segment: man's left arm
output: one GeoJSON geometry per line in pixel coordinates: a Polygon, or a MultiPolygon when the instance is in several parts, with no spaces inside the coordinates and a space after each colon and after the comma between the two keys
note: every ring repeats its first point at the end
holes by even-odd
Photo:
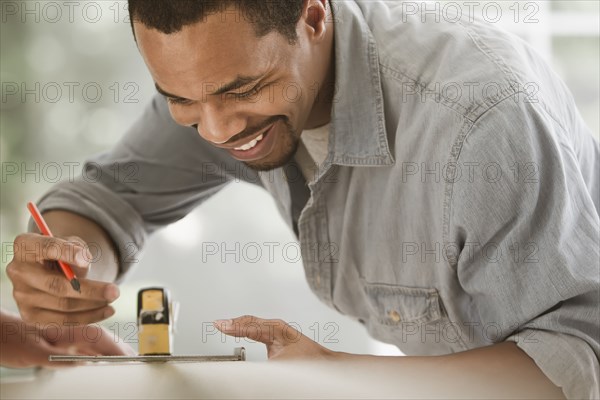
{"type": "Polygon", "coordinates": [[[476,180],[460,180],[453,185],[448,218],[450,222],[446,240],[470,245],[470,251],[461,254],[456,265],[456,275],[462,289],[468,295],[479,323],[498,329],[488,329],[486,340],[491,344],[514,342],[513,348],[530,357],[549,380],[561,388],[566,398],[599,398],[600,312],[598,308],[600,292],[599,250],[598,245],[599,221],[591,186],[582,173],[582,154],[590,149],[582,149],[583,141],[598,151],[598,142],[573,128],[559,115],[550,115],[543,103],[527,103],[518,93],[496,104],[475,122],[461,148],[460,164],[477,166],[476,180]]]}
{"type": "MultiPolygon", "coordinates": [[[[373,386],[372,395],[376,397],[378,393],[386,394],[397,388],[397,397],[402,398],[439,398],[511,398],[564,399],[562,391],[548,379],[531,358],[513,343],[506,342],[454,354],[439,356],[376,356],[332,351],[315,342],[283,321],[262,319],[252,316],[244,316],[229,320],[215,320],[215,326],[224,333],[236,337],[245,337],[265,344],[269,360],[286,361],[290,360],[307,361],[328,361],[332,366],[332,371],[344,370],[348,379],[361,380],[373,386]]],[[[315,369],[317,374],[328,370],[315,369]]]]}
{"type": "Polygon", "coordinates": [[[470,299],[470,315],[477,317],[477,323],[498,328],[495,337],[490,335],[495,330],[490,328],[483,347],[449,355],[424,357],[379,357],[331,352],[302,335],[294,336],[293,331],[281,321],[266,321],[247,316],[228,322],[218,321],[215,325],[226,334],[248,337],[266,344],[270,359],[317,358],[368,361],[371,368],[390,367],[397,379],[410,376],[421,382],[445,382],[449,390],[459,382],[469,382],[464,391],[454,392],[455,397],[482,397],[483,392],[492,397],[586,398],[597,398],[599,390],[599,344],[598,299],[599,294],[598,247],[599,224],[597,211],[581,173],[576,148],[562,126],[539,105],[525,103],[509,97],[492,107],[474,123],[461,148],[459,165],[475,166],[480,181],[461,180],[452,186],[447,241],[464,245],[455,265],[457,282],[470,299]]]}

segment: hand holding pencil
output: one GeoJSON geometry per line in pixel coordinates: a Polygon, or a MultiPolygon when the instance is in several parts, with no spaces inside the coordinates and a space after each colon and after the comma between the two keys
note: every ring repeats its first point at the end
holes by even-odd
{"type": "MultiPolygon", "coordinates": [[[[38,228],[44,236],[53,237],[53,236],[49,228],[35,204],[31,202],[27,203],[27,207],[31,214],[38,228]]],[[[69,281],[73,289],[81,293],[80,284],[78,280],[70,266],[61,260],[57,260],[58,265],[69,281]]]]}
{"type": "MultiPolygon", "coordinates": [[[[51,231],[34,204],[30,203],[28,207],[42,234],[30,233],[21,234],[15,239],[13,258],[6,268],[7,274],[13,284],[13,294],[22,317],[26,322],[46,324],[50,323],[83,325],[101,321],[114,314],[114,310],[109,304],[119,297],[118,287],[113,283],[87,279],[92,256],[85,242],[78,237],[60,238],[51,236],[51,231]]],[[[51,223],[61,222],[54,219],[51,223]]]]}

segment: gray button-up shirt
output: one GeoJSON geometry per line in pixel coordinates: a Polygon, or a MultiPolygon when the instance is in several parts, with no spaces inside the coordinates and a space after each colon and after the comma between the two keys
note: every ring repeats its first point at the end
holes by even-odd
{"type": "Polygon", "coordinates": [[[58,185],[41,200],[41,209],[67,209],[87,216],[104,226],[121,249],[123,273],[130,267],[127,259],[130,243],[141,248],[148,233],[177,220],[234,179],[260,184],[274,196],[280,212],[299,237],[307,280],[315,294],[328,305],[363,322],[373,337],[396,345],[407,354],[447,354],[505,341],[515,341],[570,398],[599,397],[599,145],[583,122],[567,88],[534,51],[516,37],[476,21],[421,20],[420,14],[404,13],[402,2],[334,1],[337,94],[333,106],[328,153],[315,182],[308,186],[295,163],[259,175],[201,139],[192,129],[178,126],[171,119],[163,97],[156,97],[143,116],[113,149],[88,163],[85,178],[58,185]],[[116,162],[123,171],[116,180],[112,169],[116,162]]]}

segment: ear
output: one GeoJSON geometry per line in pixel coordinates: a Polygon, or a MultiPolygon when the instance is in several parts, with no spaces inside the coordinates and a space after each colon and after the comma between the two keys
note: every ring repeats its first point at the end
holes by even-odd
{"type": "Polygon", "coordinates": [[[326,31],[327,15],[328,0],[305,0],[304,3],[301,21],[303,21],[311,39],[319,41],[323,39],[326,31]]]}

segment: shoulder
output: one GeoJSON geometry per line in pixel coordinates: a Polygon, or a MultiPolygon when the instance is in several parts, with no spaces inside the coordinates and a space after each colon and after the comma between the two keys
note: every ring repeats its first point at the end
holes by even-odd
{"type": "Polygon", "coordinates": [[[504,30],[496,24],[486,22],[478,13],[470,14],[457,7],[446,8],[445,4],[428,4],[416,2],[376,2],[360,0],[356,2],[360,9],[377,45],[382,76],[392,84],[400,85],[404,94],[408,93],[418,102],[435,101],[452,109],[473,122],[490,108],[505,98],[520,92],[539,99],[549,109],[558,109],[562,104],[560,97],[570,96],[566,87],[554,73],[541,56],[519,37],[504,30]]]}
{"type": "Polygon", "coordinates": [[[574,153],[559,124],[538,105],[521,100],[515,95],[504,100],[491,107],[474,122],[464,137],[457,140],[455,157],[450,161],[455,163],[457,172],[448,184],[447,211],[448,220],[461,229],[478,231],[489,239],[502,227],[533,224],[535,219],[553,214],[553,210],[563,210],[570,192],[585,191],[585,187],[574,181],[579,167],[574,153]]]}

